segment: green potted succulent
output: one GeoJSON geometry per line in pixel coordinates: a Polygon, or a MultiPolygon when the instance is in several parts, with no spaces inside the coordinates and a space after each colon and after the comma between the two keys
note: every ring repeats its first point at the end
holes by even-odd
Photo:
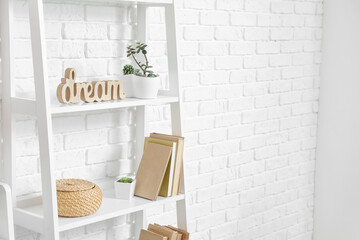
{"type": "Polygon", "coordinates": [[[125,92],[127,97],[135,97],[133,86],[133,82],[132,78],[135,71],[134,67],[130,64],[128,64],[123,67],[123,74],[124,92],[125,92]]]}
{"type": "Polygon", "coordinates": [[[130,200],[133,198],[135,190],[136,181],[134,178],[128,177],[122,177],[114,182],[115,194],[116,198],[126,200],[130,200]]]}
{"type": "Polygon", "coordinates": [[[160,80],[159,76],[152,71],[152,67],[149,63],[149,61],[147,56],[146,43],[137,42],[135,48],[130,44],[127,48],[127,57],[131,57],[136,64],[138,68],[135,69],[132,65],[129,64],[124,66],[123,70],[124,76],[131,76],[131,83],[124,84],[126,89],[128,89],[129,93],[125,91],[128,96],[131,95],[137,98],[156,98],[160,87],[160,80]],[[142,56],[144,62],[140,62],[140,56],[142,56]]]}

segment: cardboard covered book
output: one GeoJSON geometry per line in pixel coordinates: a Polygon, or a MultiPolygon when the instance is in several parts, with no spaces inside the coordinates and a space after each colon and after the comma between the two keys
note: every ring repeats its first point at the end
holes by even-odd
{"type": "Polygon", "coordinates": [[[180,187],[180,183],[182,167],[183,156],[184,146],[184,138],[180,136],[162,134],[158,133],[151,133],[150,136],[152,138],[162,139],[176,143],[175,162],[172,187],[172,194],[170,195],[175,195],[179,194],[180,187]]]}
{"type": "Polygon", "coordinates": [[[158,234],[157,233],[146,230],[143,229],[142,231],[141,229],[140,236],[139,240],[167,240],[169,239],[165,236],[158,234]]]}
{"type": "Polygon", "coordinates": [[[166,237],[169,239],[167,240],[178,240],[178,233],[175,231],[170,229],[163,226],[161,226],[157,224],[149,224],[148,229],[150,231],[166,237]]]}
{"type": "Polygon", "coordinates": [[[174,175],[175,170],[176,152],[177,143],[172,141],[161,139],[149,137],[146,137],[144,146],[146,147],[146,145],[150,142],[163,145],[168,146],[172,148],[172,152],[164,177],[160,190],[159,195],[164,197],[168,197],[172,196],[173,189],[174,175]]]}
{"type": "Polygon", "coordinates": [[[172,147],[167,146],[150,142],[145,145],[145,147],[143,156],[136,175],[136,180],[135,195],[141,197],[152,200],[156,200],[159,194],[160,190],[170,158],[172,151],[172,147]]]}

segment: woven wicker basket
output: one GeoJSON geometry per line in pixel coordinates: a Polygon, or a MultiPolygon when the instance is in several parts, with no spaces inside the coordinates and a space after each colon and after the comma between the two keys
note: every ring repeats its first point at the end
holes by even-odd
{"type": "Polygon", "coordinates": [[[89,215],[97,211],[101,205],[102,199],[102,192],[100,188],[95,184],[88,181],[77,179],[61,179],[56,181],[57,195],[58,215],[62,217],[80,217],[89,215]]]}

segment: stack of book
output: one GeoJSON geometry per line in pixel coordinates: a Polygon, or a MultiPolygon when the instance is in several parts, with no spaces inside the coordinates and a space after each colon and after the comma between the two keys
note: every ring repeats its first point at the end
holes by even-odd
{"type": "Polygon", "coordinates": [[[139,240],[189,240],[189,233],[183,230],[170,226],[163,226],[156,224],[149,224],[148,230],[141,230],[140,236],[139,240]]]}
{"type": "Polygon", "coordinates": [[[135,195],[141,197],[152,200],[156,200],[158,195],[165,197],[167,197],[179,194],[180,186],[180,181],[184,144],[184,137],[155,133],[151,133],[150,136],[145,138],[144,148],[144,152],[136,177],[135,195]]]}

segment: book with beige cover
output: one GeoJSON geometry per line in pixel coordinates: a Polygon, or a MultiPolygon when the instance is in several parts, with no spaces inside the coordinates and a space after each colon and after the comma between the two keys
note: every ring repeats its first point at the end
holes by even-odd
{"type": "Polygon", "coordinates": [[[143,156],[136,175],[136,180],[135,195],[141,197],[152,200],[156,200],[159,193],[170,158],[172,152],[172,148],[168,146],[163,145],[150,142],[146,144],[143,156]]]}
{"type": "Polygon", "coordinates": [[[140,239],[138,240],[189,240],[189,238],[190,234],[186,231],[169,225],[167,226],[162,226],[158,224],[154,223],[156,224],[149,224],[148,229],[149,230],[141,230],[140,239]]]}
{"type": "Polygon", "coordinates": [[[147,143],[150,142],[167,146],[172,147],[172,152],[167,169],[166,170],[165,174],[160,190],[159,195],[164,197],[168,197],[172,196],[172,192],[174,177],[175,163],[176,153],[176,149],[177,143],[172,141],[161,139],[149,137],[146,137],[145,140],[144,146],[146,147],[147,143]]]}
{"type": "Polygon", "coordinates": [[[177,232],[165,227],[161,226],[157,224],[153,225],[154,224],[149,224],[148,229],[150,231],[159,234],[168,238],[168,240],[177,240],[178,237],[178,233],[177,232]]]}
{"type": "Polygon", "coordinates": [[[142,229],[140,233],[140,237],[139,240],[167,240],[169,239],[165,236],[163,236],[159,234],[149,231],[142,229]]]}
{"type": "Polygon", "coordinates": [[[181,240],[189,240],[190,235],[187,231],[177,228],[176,228],[172,226],[169,225],[166,227],[177,232],[179,233],[177,234],[181,234],[182,237],[181,240]]]}
{"type": "Polygon", "coordinates": [[[174,171],[173,179],[172,194],[172,195],[176,195],[179,194],[180,184],[180,177],[182,169],[183,154],[184,148],[184,138],[180,136],[162,134],[158,133],[151,133],[150,136],[152,138],[156,138],[170,141],[175,142],[177,143],[176,148],[176,155],[174,171]]]}

